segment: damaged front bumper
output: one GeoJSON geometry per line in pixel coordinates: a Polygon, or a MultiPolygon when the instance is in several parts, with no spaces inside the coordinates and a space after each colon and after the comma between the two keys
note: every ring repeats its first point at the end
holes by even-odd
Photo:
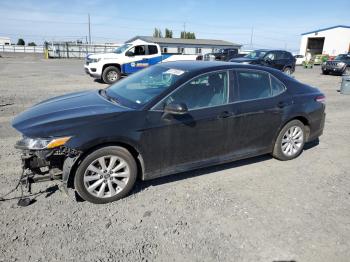
{"type": "MultiPolygon", "coordinates": [[[[57,148],[52,149],[36,150],[31,150],[20,148],[22,151],[21,157],[22,161],[23,174],[21,177],[21,183],[27,185],[30,193],[31,189],[31,184],[41,182],[56,180],[62,180],[62,188],[67,194],[68,190],[68,183],[72,168],[74,164],[79,157],[80,156],[80,152],[76,150],[61,146],[57,148]]],[[[17,145],[16,148],[19,148],[17,145]]]]}

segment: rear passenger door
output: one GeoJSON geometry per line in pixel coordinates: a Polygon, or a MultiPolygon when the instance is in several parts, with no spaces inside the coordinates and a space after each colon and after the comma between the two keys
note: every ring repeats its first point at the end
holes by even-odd
{"type": "Polygon", "coordinates": [[[235,94],[235,105],[237,113],[236,120],[236,129],[234,133],[238,136],[240,142],[237,148],[236,152],[242,154],[255,152],[260,153],[271,150],[277,132],[281,124],[283,115],[286,109],[292,102],[286,92],[285,86],[276,78],[265,71],[244,69],[235,71],[238,89],[235,94]]]}

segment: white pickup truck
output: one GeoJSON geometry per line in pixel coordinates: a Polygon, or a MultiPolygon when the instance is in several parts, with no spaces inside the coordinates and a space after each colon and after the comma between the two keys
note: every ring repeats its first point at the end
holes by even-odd
{"type": "Polygon", "coordinates": [[[140,40],[136,40],[125,44],[115,49],[114,53],[91,54],[86,57],[85,65],[84,65],[86,73],[93,77],[101,80],[106,83],[110,84],[116,82],[124,75],[128,75],[138,71],[146,67],[162,62],[166,62],[184,60],[196,60],[199,55],[189,55],[162,53],[159,45],[154,43],[150,43],[140,40]]]}

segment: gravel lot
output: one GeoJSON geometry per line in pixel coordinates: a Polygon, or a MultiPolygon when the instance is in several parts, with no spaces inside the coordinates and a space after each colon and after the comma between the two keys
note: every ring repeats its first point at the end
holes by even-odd
{"type": "MultiPolygon", "coordinates": [[[[264,156],[171,176],[146,182],[139,182],[131,196],[117,202],[105,205],[94,205],[87,202],[76,202],[58,190],[58,181],[33,185],[36,202],[25,208],[17,207],[17,200],[0,202],[0,261],[299,261],[349,261],[350,253],[350,96],[341,95],[338,91],[342,77],[320,75],[320,67],[311,70],[297,69],[295,77],[301,81],[320,88],[327,96],[327,116],[324,134],[320,139],[320,144],[309,148],[296,160],[283,162],[264,156]]],[[[6,193],[15,185],[20,173],[20,156],[13,146],[19,135],[10,125],[12,117],[41,100],[69,92],[101,88],[107,86],[94,81],[83,72],[83,62],[76,60],[45,60],[35,56],[11,55],[1,54],[0,67],[0,195],[6,193]]],[[[14,197],[21,195],[18,191],[9,196],[14,197]]]]}

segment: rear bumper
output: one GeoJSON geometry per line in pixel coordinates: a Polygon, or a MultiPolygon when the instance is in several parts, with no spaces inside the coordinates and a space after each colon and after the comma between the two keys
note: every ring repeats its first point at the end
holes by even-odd
{"type": "Polygon", "coordinates": [[[307,141],[308,142],[312,141],[316,139],[322,135],[323,133],[324,128],[325,124],[326,113],[323,113],[323,114],[320,120],[319,121],[318,128],[314,128],[313,130],[309,130],[311,131],[307,141]]]}

